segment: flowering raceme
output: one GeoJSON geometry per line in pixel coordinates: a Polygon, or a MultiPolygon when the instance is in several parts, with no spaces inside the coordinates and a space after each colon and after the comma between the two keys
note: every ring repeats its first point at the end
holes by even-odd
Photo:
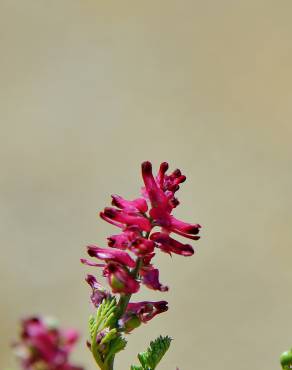
{"type": "MultiPolygon", "coordinates": [[[[157,176],[153,175],[151,162],[142,162],[142,176],[144,184],[141,191],[141,197],[133,200],[127,200],[118,195],[112,195],[112,206],[104,209],[100,214],[101,218],[119,229],[119,232],[107,238],[108,248],[92,245],[87,247],[88,255],[99,261],[95,262],[87,259],[81,259],[82,263],[90,266],[101,267],[112,292],[107,291],[101,286],[93,275],[88,275],[86,280],[92,289],[91,300],[95,307],[99,308],[104,300],[116,299],[115,293],[119,295],[116,310],[112,313],[114,317],[103,334],[102,338],[115,328],[120,332],[128,333],[141,324],[147,322],[160,313],[167,311],[168,307],[166,301],[129,303],[131,295],[138,292],[142,284],[151,289],[165,292],[169,289],[159,281],[159,270],[151,263],[158,249],[170,255],[174,253],[182,256],[190,256],[194,254],[194,249],[189,243],[185,244],[175,239],[171,234],[176,234],[192,240],[198,240],[200,225],[187,223],[176,218],[172,215],[173,210],[178,206],[179,202],[175,195],[186,178],[178,169],[167,175],[168,166],[166,162],[161,163],[157,176]]],[[[95,347],[97,343],[91,343],[91,349],[100,367],[106,369],[112,366],[106,366],[105,362],[109,362],[104,345],[99,352],[95,347]]]]}
{"type": "Polygon", "coordinates": [[[24,370],[82,370],[82,368],[71,364],[69,361],[69,355],[78,339],[79,335],[77,331],[73,329],[64,330],[59,328],[54,320],[37,317],[32,317],[26,319],[21,322],[21,326],[20,341],[13,345],[16,354],[19,359],[24,370]]]}
{"type": "MultiPolygon", "coordinates": [[[[156,316],[168,310],[168,302],[164,300],[152,301],[130,302],[132,295],[138,292],[143,285],[149,289],[164,292],[168,291],[168,287],[160,282],[159,270],[153,263],[153,258],[158,250],[170,255],[192,256],[194,252],[193,245],[176,240],[176,235],[192,240],[198,240],[201,226],[177,219],[172,212],[180,204],[175,195],[186,178],[178,169],[167,175],[168,166],[166,162],[161,163],[158,173],[154,177],[151,162],[142,162],[142,176],[144,184],[141,190],[141,197],[129,201],[118,195],[112,195],[112,206],[104,209],[100,214],[102,219],[118,228],[119,232],[107,237],[107,247],[92,245],[87,246],[87,252],[92,259],[81,259],[82,263],[88,266],[101,268],[110,288],[106,290],[91,273],[86,275],[86,281],[91,288],[90,298],[95,310],[94,314],[89,317],[89,338],[87,344],[100,370],[114,370],[115,355],[126,347],[125,335],[151,320],[156,316]]],[[[78,334],[74,329],[66,330],[60,329],[54,320],[38,317],[30,317],[21,322],[20,340],[12,345],[23,370],[82,370],[84,368],[70,364],[69,356],[78,338],[78,334]]],[[[168,349],[172,339],[168,336],[160,336],[151,342],[147,350],[138,354],[139,366],[132,365],[130,370],[155,370],[168,349]]],[[[292,369],[292,349],[283,352],[280,358],[282,370],[292,369]]]]}

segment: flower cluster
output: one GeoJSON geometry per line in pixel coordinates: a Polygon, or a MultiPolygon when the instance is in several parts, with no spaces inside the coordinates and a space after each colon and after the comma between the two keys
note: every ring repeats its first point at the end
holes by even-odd
{"type": "MultiPolygon", "coordinates": [[[[153,265],[152,260],[157,249],[169,254],[173,253],[184,256],[190,256],[194,254],[194,248],[189,244],[185,244],[173,238],[172,233],[197,241],[200,225],[187,223],[176,218],[172,214],[173,210],[178,206],[179,202],[175,195],[180,186],[187,178],[178,169],[167,175],[168,166],[166,162],[161,163],[157,176],[153,175],[151,162],[142,162],[142,176],[144,184],[139,198],[132,200],[127,200],[118,195],[112,195],[112,207],[106,207],[100,214],[101,218],[120,229],[119,233],[108,237],[108,248],[104,248],[94,245],[88,245],[87,250],[88,255],[98,260],[97,262],[86,259],[81,260],[85,265],[103,267],[103,274],[106,278],[113,294],[120,294],[126,304],[119,318],[119,324],[126,333],[141,323],[145,323],[158,314],[167,310],[167,301],[129,303],[129,299],[132,294],[139,291],[141,283],[152,290],[167,291],[168,287],[162,284],[159,279],[159,270],[153,265]],[[154,227],[159,229],[153,232],[154,227]]],[[[112,294],[104,290],[93,275],[88,275],[86,279],[92,289],[91,299],[96,308],[103,300],[112,294]]]]}
{"type": "Polygon", "coordinates": [[[58,328],[55,320],[37,317],[31,317],[23,320],[21,323],[20,341],[13,345],[15,352],[21,363],[23,369],[28,370],[82,370],[82,368],[77,366],[72,365],[69,361],[69,355],[79,336],[76,330],[72,329],[65,330],[58,328]]]}

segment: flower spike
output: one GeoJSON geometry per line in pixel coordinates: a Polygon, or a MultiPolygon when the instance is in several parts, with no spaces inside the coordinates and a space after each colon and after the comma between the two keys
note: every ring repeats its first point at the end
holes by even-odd
{"type": "MultiPolygon", "coordinates": [[[[157,251],[161,251],[170,255],[175,254],[187,257],[194,255],[194,247],[189,244],[174,239],[174,235],[179,235],[191,240],[198,240],[201,226],[196,223],[189,223],[176,218],[172,213],[179,204],[176,193],[186,178],[178,168],[168,174],[168,162],[162,162],[156,175],[153,174],[152,165],[149,161],[144,161],[141,167],[144,185],[141,190],[141,196],[131,200],[126,199],[119,195],[112,195],[112,204],[100,213],[101,218],[119,229],[118,233],[108,236],[107,241],[108,247],[102,248],[91,244],[87,248],[88,255],[100,261],[96,262],[85,259],[80,260],[85,265],[102,268],[102,274],[106,279],[110,288],[110,292],[106,291],[96,279],[94,275],[87,275],[86,281],[90,286],[92,291],[90,297],[93,304],[97,309],[97,314],[108,307],[109,302],[115,302],[115,308],[111,313],[111,319],[101,326],[96,326],[97,321],[93,316],[90,320],[91,334],[91,342],[89,346],[98,365],[103,370],[113,370],[113,357],[117,352],[125,347],[126,343],[122,335],[130,333],[159,314],[168,311],[168,303],[164,300],[156,302],[144,301],[134,303],[130,301],[133,294],[137,293],[143,285],[150,289],[162,292],[168,291],[168,286],[162,284],[159,279],[159,269],[153,265],[153,260],[157,251]]],[[[153,370],[169,347],[170,337],[159,337],[156,341],[152,342],[147,352],[140,354],[139,359],[142,367],[132,366],[132,369],[153,370]]]]}

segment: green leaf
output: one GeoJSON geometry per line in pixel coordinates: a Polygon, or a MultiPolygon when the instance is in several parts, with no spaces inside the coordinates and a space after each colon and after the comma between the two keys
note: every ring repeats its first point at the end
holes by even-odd
{"type": "Polygon", "coordinates": [[[97,309],[95,316],[91,315],[89,318],[89,328],[91,343],[91,351],[100,369],[106,370],[112,368],[112,365],[115,354],[124,349],[127,343],[118,330],[114,326],[116,321],[117,307],[116,297],[109,297],[111,298],[104,299],[97,309]]]}
{"type": "Polygon", "coordinates": [[[92,314],[89,318],[89,325],[90,339],[92,340],[93,335],[95,330],[96,325],[95,318],[92,314]]]}
{"type": "Polygon", "coordinates": [[[102,302],[98,307],[95,316],[91,315],[89,318],[89,325],[90,337],[93,343],[96,339],[97,334],[105,328],[110,327],[112,323],[114,320],[114,316],[117,306],[116,300],[115,297],[110,297],[112,298],[104,299],[102,302]]]}
{"type": "Polygon", "coordinates": [[[97,330],[100,331],[104,329],[106,327],[110,327],[112,322],[114,321],[114,314],[116,310],[117,306],[116,298],[115,297],[111,297],[107,299],[104,299],[100,305],[99,306],[96,313],[96,319],[97,330]]]}
{"type": "MultiPolygon", "coordinates": [[[[100,332],[106,328],[110,328],[115,319],[115,312],[117,307],[117,303],[115,297],[110,297],[109,299],[104,299],[97,309],[95,316],[91,315],[89,318],[89,327],[91,343],[91,351],[96,361],[101,369],[104,361],[102,351],[101,352],[97,340],[97,336],[100,332]]],[[[104,342],[109,343],[116,333],[116,331],[110,330],[104,338],[103,337],[104,342]]]]}
{"type": "Polygon", "coordinates": [[[120,334],[110,342],[110,346],[109,351],[105,359],[104,363],[106,364],[110,362],[111,360],[115,355],[126,347],[127,342],[120,334]]]}
{"type": "Polygon", "coordinates": [[[126,339],[120,336],[119,336],[113,340],[111,344],[112,348],[112,350],[115,354],[119,352],[125,348],[127,343],[126,339]]]}
{"type": "Polygon", "coordinates": [[[142,366],[142,367],[133,366],[132,365],[131,370],[154,370],[157,366],[160,361],[167,351],[170,345],[172,339],[168,336],[164,337],[160,336],[154,341],[150,341],[150,345],[146,351],[138,354],[138,358],[142,366]]]}

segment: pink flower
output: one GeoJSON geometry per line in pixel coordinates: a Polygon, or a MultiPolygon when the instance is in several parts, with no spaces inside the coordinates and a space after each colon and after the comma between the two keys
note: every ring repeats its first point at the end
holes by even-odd
{"type": "Polygon", "coordinates": [[[142,277],[142,283],[148,287],[149,288],[155,290],[164,291],[168,291],[168,287],[163,285],[159,282],[159,270],[152,267],[150,269],[142,268],[140,271],[140,273],[142,277]]]}
{"type": "Polygon", "coordinates": [[[168,310],[167,303],[166,301],[153,302],[147,301],[135,303],[129,303],[127,307],[126,311],[119,321],[118,323],[121,329],[127,333],[129,333],[141,325],[141,323],[146,323],[153,318],[158,314],[164,312],[168,310]]]}
{"type": "Polygon", "coordinates": [[[100,213],[101,218],[102,218],[106,221],[118,227],[123,228],[126,226],[137,226],[143,231],[149,232],[150,231],[152,227],[148,219],[144,216],[136,212],[132,211],[120,210],[110,207],[106,207],[103,212],[100,213]]]}
{"type": "Polygon", "coordinates": [[[146,202],[144,198],[138,198],[132,201],[126,200],[120,196],[118,195],[112,195],[112,205],[130,212],[138,212],[136,211],[143,213],[147,212],[148,208],[147,202],[146,202]]]}
{"type": "Polygon", "coordinates": [[[130,250],[137,256],[141,256],[153,253],[155,245],[154,242],[141,236],[142,234],[140,230],[136,226],[132,226],[125,229],[123,233],[117,235],[113,235],[108,238],[108,245],[113,248],[126,249],[130,250]]]}
{"type": "Polygon", "coordinates": [[[158,314],[164,312],[168,310],[167,301],[160,301],[156,302],[146,301],[141,301],[143,302],[129,303],[127,307],[126,313],[130,312],[135,314],[140,318],[141,322],[146,323],[158,314]]]}
{"type": "Polygon", "coordinates": [[[116,263],[108,263],[104,270],[104,276],[108,277],[108,282],[111,287],[113,293],[131,294],[136,293],[139,289],[140,285],[130,273],[127,269],[120,265],[116,263]]]}
{"type": "Polygon", "coordinates": [[[15,351],[20,359],[23,369],[29,370],[38,369],[41,363],[42,367],[47,370],[70,370],[77,369],[82,370],[82,368],[69,364],[69,355],[78,339],[79,336],[77,331],[73,329],[65,330],[59,329],[56,324],[48,321],[48,320],[37,317],[32,317],[22,321],[21,326],[21,337],[20,341],[14,345],[15,351]]]}
{"type": "Polygon", "coordinates": [[[89,284],[92,289],[92,293],[90,297],[92,302],[95,307],[98,307],[101,302],[105,299],[109,297],[110,297],[110,293],[103,288],[102,286],[96,279],[93,275],[88,274],[85,280],[89,284]]]}
{"type": "Polygon", "coordinates": [[[177,219],[173,216],[170,216],[169,220],[170,222],[169,226],[165,228],[170,231],[180,235],[194,240],[198,240],[200,238],[195,234],[198,234],[201,227],[201,225],[197,224],[190,224],[177,219]]]}
{"type": "Polygon", "coordinates": [[[108,246],[110,247],[124,250],[129,248],[131,246],[133,239],[134,241],[137,237],[137,234],[133,231],[131,231],[125,230],[123,233],[115,235],[112,235],[106,239],[108,239],[108,246]]]}
{"type": "Polygon", "coordinates": [[[192,246],[188,244],[184,244],[170,237],[167,233],[162,233],[158,232],[153,234],[152,233],[151,238],[161,250],[169,254],[173,253],[185,256],[190,256],[194,254],[194,250],[192,246]]]}
{"type": "MultiPolygon", "coordinates": [[[[155,254],[155,248],[159,248],[164,252],[169,254],[173,253],[184,256],[190,256],[194,254],[194,250],[192,246],[176,240],[169,235],[173,233],[194,240],[199,240],[198,235],[201,225],[188,223],[178,219],[172,215],[172,210],[180,204],[175,195],[180,186],[187,178],[178,169],[167,175],[168,166],[166,162],[161,163],[159,170],[155,178],[153,175],[151,162],[147,161],[142,164],[142,178],[145,186],[142,190],[142,197],[132,200],[128,200],[118,195],[112,195],[112,207],[107,207],[100,214],[101,218],[120,229],[120,233],[112,235],[107,238],[109,248],[102,248],[95,246],[88,246],[88,254],[102,261],[102,263],[97,263],[84,259],[80,261],[90,266],[103,267],[103,273],[107,278],[113,293],[130,294],[137,292],[141,283],[152,290],[167,291],[168,287],[159,282],[159,270],[150,263],[155,254]],[[154,227],[159,227],[158,232],[151,233],[154,227]],[[149,213],[147,201],[149,204],[149,213]]],[[[100,292],[97,288],[97,302],[100,298],[100,292]]],[[[93,295],[95,290],[92,282],[93,295]]]]}
{"type": "Polygon", "coordinates": [[[143,162],[142,165],[142,175],[145,186],[145,191],[142,193],[146,194],[152,206],[150,212],[151,218],[154,209],[159,209],[163,212],[171,213],[172,207],[167,197],[164,192],[159,186],[155,180],[152,173],[152,166],[150,162],[143,162]]]}
{"type": "Polygon", "coordinates": [[[108,245],[111,247],[121,249],[129,249],[134,241],[138,238],[142,237],[143,232],[141,230],[138,226],[130,226],[125,228],[124,228],[122,233],[121,234],[113,235],[107,238],[108,240],[108,245]]]}
{"type": "Polygon", "coordinates": [[[87,247],[87,251],[89,255],[89,256],[98,258],[105,261],[109,261],[116,262],[123,265],[130,267],[135,267],[135,262],[130,256],[128,253],[120,250],[109,249],[107,248],[102,248],[92,245],[87,247]]]}
{"type": "Polygon", "coordinates": [[[145,238],[139,237],[141,238],[136,238],[135,241],[133,241],[129,248],[132,252],[134,252],[136,256],[142,256],[152,254],[154,250],[155,244],[152,240],[149,240],[145,238]]]}
{"type": "MultiPolygon", "coordinates": [[[[128,253],[120,250],[100,248],[95,246],[88,246],[88,253],[91,257],[95,257],[99,259],[103,260],[107,263],[97,264],[85,259],[81,259],[81,262],[87,265],[92,266],[103,267],[103,275],[107,277],[109,285],[110,285],[113,293],[120,293],[129,294],[136,293],[139,289],[139,284],[131,275],[127,267],[135,267],[135,261],[130,257],[128,253]]],[[[96,295],[96,290],[99,297],[100,293],[100,286],[92,275],[89,275],[89,283],[93,288],[96,295]]],[[[94,294],[94,300],[96,298],[94,294]]]]}
{"type": "Polygon", "coordinates": [[[171,194],[173,196],[176,191],[179,190],[179,184],[184,182],[186,180],[186,176],[182,175],[180,170],[178,168],[169,175],[166,175],[166,171],[168,170],[168,163],[166,162],[162,162],[164,163],[161,163],[159,171],[156,179],[161,189],[162,189],[166,194],[167,192],[169,199],[171,194]]]}
{"type": "Polygon", "coordinates": [[[144,162],[142,165],[142,175],[146,189],[143,189],[143,193],[148,197],[151,203],[152,207],[149,212],[154,225],[160,226],[167,230],[192,239],[198,239],[193,237],[198,233],[201,226],[198,224],[192,224],[186,223],[177,219],[173,216],[171,216],[172,209],[178,204],[174,199],[174,193],[178,190],[179,186],[178,184],[185,181],[185,176],[182,176],[179,170],[174,171],[170,176],[166,176],[165,173],[169,165],[165,162],[162,163],[156,181],[152,173],[152,166],[150,162],[144,162]]]}

